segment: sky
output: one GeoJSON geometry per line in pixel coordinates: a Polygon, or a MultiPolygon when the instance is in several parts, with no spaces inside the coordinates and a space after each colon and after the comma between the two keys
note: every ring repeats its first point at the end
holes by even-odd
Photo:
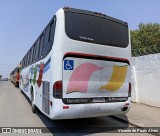
{"type": "Polygon", "coordinates": [[[102,13],[124,21],[128,22],[130,30],[134,30],[138,28],[138,24],[142,22],[143,23],[160,23],[160,0],[0,0],[0,74],[4,77],[9,77],[10,72],[17,66],[24,56],[43,30],[58,9],[65,6],[75,8],[88,10],[102,13]]]}

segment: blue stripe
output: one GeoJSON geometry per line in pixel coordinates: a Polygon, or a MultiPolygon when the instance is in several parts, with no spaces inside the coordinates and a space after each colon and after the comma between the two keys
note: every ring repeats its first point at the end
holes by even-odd
{"type": "Polygon", "coordinates": [[[50,68],[50,63],[44,68],[43,73],[47,72],[50,68]]]}

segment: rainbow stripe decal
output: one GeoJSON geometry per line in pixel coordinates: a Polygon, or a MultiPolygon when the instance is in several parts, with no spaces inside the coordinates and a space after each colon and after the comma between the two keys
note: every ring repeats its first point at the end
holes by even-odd
{"type": "Polygon", "coordinates": [[[50,66],[51,58],[49,58],[46,63],[42,62],[39,64],[35,64],[37,65],[33,66],[29,69],[29,73],[26,75],[25,82],[24,82],[22,78],[22,83],[24,88],[28,88],[29,84],[29,81],[31,85],[33,83],[34,86],[37,82],[37,86],[40,87],[41,87],[43,75],[45,73],[50,69],[50,66]],[[39,72],[39,74],[37,77],[37,73],[39,72]],[[38,78],[37,80],[35,79],[38,78]]]}
{"type": "Polygon", "coordinates": [[[89,80],[91,76],[95,71],[103,69],[103,67],[100,67],[94,64],[90,63],[84,63],[80,65],[73,71],[73,72],[70,78],[68,88],[66,93],[68,94],[69,93],[78,92],[85,93],[87,92],[88,84],[89,80]]]}
{"type": "Polygon", "coordinates": [[[120,66],[114,65],[112,74],[110,79],[109,82],[99,88],[99,90],[103,90],[103,89],[113,92],[115,92],[120,89],[123,85],[126,78],[126,77],[128,66],[120,66]]]}
{"type": "MultiPolygon", "coordinates": [[[[101,67],[91,63],[84,63],[80,65],[73,71],[69,80],[69,84],[68,85],[66,94],[72,93],[75,92],[87,93],[89,80],[93,73],[99,70],[101,70],[105,67],[101,67]]],[[[127,65],[123,66],[114,65],[113,68],[111,76],[106,84],[99,87],[98,91],[104,90],[112,92],[115,92],[119,90],[123,85],[125,81],[128,69],[128,67],[127,65]]]]}

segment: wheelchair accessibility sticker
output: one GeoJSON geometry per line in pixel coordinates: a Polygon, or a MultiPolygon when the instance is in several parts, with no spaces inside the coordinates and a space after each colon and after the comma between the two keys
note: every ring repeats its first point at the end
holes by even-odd
{"type": "Polygon", "coordinates": [[[64,60],[64,70],[73,70],[74,68],[74,61],[72,60],[64,60]]]}

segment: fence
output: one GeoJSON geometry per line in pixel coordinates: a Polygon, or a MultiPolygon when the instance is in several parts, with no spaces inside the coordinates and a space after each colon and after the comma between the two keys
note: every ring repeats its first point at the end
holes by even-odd
{"type": "Polygon", "coordinates": [[[151,54],[153,54],[160,53],[160,45],[150,45],[152,46],[148,46],[143,48],[132,49],[132,55],[133,57],[146,55],[151,54]]]}
{"type": "Polygon", "coordinates": [[[132,68],[131,72],[132,74],[131,78],[132,84],[132,101],[135,102],[142,103],[153,106],[158,107],[160,107],[160,69],[160,53],[153,53],[155,54],[151,54],[137,57],[132,57],[132,64],[131,62],[132,68]]]}

